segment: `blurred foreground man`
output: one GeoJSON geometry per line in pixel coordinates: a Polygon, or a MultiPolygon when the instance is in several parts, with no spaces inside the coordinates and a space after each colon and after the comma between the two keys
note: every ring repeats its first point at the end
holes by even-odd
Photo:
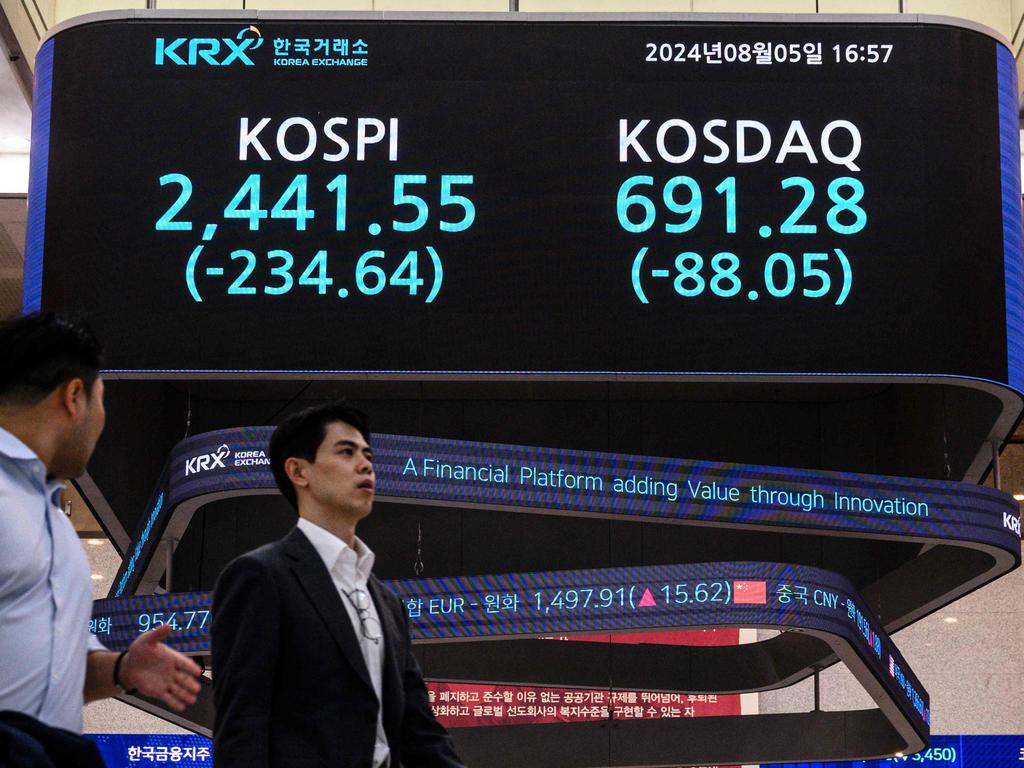
{"type": "Polygon", "coordinates": [[[31,315],[0,324],[0,765],[102,765],[97,751],[80,736],[83,704],[131,689],[162,700],[178,712],[195,701],[200,670],[195,663],[162,643],[170,629],[166,626],[139,636],[123,654],[108,652],[87,629],[93,605],[90,568],[78,535],[58,504],[64,480],[82,475],[104,426],[103,383],[99,375],[103,349],[88,326],[48,313],[31,315]]]}
{"type": "Polygon", "coordinates": [[[272,435],[269,450],[271,467],[282,494],[299,511],[298,525],[284,538],[233,560],[221,575],[214,594],[212,642],[215,702],[214,761],[217,768],[270,768],[326,766],[340,768],[462,768],[446,730],[434,719],[417,662],[412,655],[406,613],[398,597],[371,573],[375,554],[356,536],[356,525],[371,512],[375,486],[369,435],[363,413],[336,403],[311,408],[288,417],[272,435]]]}

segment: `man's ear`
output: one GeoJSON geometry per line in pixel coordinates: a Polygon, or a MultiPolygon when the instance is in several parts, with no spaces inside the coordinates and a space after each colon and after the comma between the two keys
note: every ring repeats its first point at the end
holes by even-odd
{"type": "Polygon", "coordinates": [[[308,467],[308,462],[304,460],[294,457],[290,457],[285,460],[283,467],[285,474],[294,485],[298,487],[304,487],[308,486],[308,480],[306,477],[306,471],[308,467]]]}
{"type": "Polygon", "coordinates": [[[83,379],[75,377],[58,386],[56,392],[58,406],[63,413],[75,420],[80,418],[87,406],[88,392],[83,379]]]}

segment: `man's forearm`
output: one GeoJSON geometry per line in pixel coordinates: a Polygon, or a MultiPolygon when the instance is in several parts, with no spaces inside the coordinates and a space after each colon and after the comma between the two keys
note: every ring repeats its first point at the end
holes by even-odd
{"type": "Polygon", "coordinates": [[[165,644],[171,630],[171,626],[163,625],[136,637],[124,655],[107,651],[93,651],[87,658],[84,700],[88,702],[117,695],[119,691],[118,684],[125,689],[137,689],[142,695],[160,699],[178,713],[194,703],[201,688],[198,678],[203,670],[194,662],[165,644]],[[122,663],[118,666],[117,661],[120,656],[122,663]]]}
{"type": "Polygon", "coordinates": [[[114,666],[120,653],[105,651],[96,651],[88,654],[84,690],[84,698],[86,703],[117,695],[119,691],[114,683],[113,676],[114,666]]]}

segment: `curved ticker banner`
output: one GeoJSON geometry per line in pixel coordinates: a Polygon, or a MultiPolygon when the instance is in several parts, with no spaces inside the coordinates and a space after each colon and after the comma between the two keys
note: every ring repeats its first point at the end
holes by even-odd
{"type": "Polygon", "coordinates": [[[229,20],[140,14],[62,28],[42,45],[37,65],[39,141],[34,140],[25,307],[87,308],[101,336],[119,339],[107,363],[125,376],[155,371],[459,373],[614,373],[907,374],[975,377],[1020,386],[1020,218],[1014,58],[1006,46],[975,30],[896,19],[874,24],[778,17],[697,23],[677,17],[490,20],[480,18],[314,19],[252,13],[229,20]],[[295,338],[330,339],[330,344],[294,344],[295,338]]]}
{"type": "MultiPolygon", "coordinates": [[[[712,525],[738,528],[763,527],[829,535],[850,534],[875,538],[908,538],[923,542],[960,544],[988,551],[1001,574],[1020,561],[1020,515],[1017,503],[1002,491],[966,483],[695,461],[682,459],[383,434],[372,435],[378,500],[503,509],[544,514],[596,515],[609,518],[712,525]]],[[[145,576],[157,544],[169,528],[180,538],[194,509],[216,495],[277,492],[265,450],[274,427],[253,427],[204,433],[180,442],[174,449],[113,586],[113,596],[132,594],[145,582],[149,591],[160,574],[145,576]]]]}
{"type": "MultiPolygon", "coordinates": [[[[809,567],[782,564],[737,562],[464,576],[428,579],[406,579],[389,582],[404,604],[414,642],[440,642],[666,628],[761,626],[814,631],[843,640],[920,734],[926,738],[930,719],[927,693],[853,586],[840,574],[809,567]]],[[[110,649],[124,648],[140,633],[165,624],[175,629],[168,642],[187,653],[209,653],[210,605],[209,593],[176,593],[96,601],[90,628],[110,649]]],[[[840,657],[850,663],[850,656],[837,647],[840,657]]]]}

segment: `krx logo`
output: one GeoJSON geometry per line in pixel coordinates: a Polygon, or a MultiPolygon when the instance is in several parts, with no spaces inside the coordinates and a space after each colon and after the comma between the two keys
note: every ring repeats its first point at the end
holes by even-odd
{"type": "Polygon", "coordinates": [[[1005,512],[1003,514],[1003,523],[1004,527],[1015,533],[1019,538],[1021,535],[1021,521],[1019,517],[1013,516],[1005,512]]]}
{"type": "Polygon", "coordinates": [[[180,66],[195,66],[201,61],[214,66],[226,66],[238,61],[247,66],[255,66],[247,53],[255,50],[263,44],[262,35],[254,25],[241,29],[234,39],[228,38],[183,38],[167,39],[160,37],[156,39],[155,64],[161,66],[169,63],[180,66]]]}
{"type": "Polygon", "coordinates": [[[186,461],[185,468],[185,477],[202,471],[206,471],[218,468],[226,468],[224,461],[231,453],[230,447],[225,444],[219,447],[216,452],[194,456],[186,461]]]}

